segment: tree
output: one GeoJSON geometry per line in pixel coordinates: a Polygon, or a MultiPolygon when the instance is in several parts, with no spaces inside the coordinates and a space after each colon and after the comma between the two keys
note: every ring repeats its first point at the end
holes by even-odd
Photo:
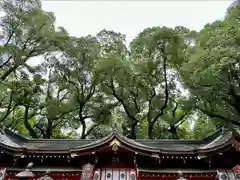
{"type": "MultiPolygon", "coordinates": [[[[191,117],[194,113],[191,104],[187,104],[190,102],[188,100],[181,98],[177,98],[170,103],[169,102],[169,107],[162,117],[162,120],[165,121],[166,124],[168,124],[167,129],[168,127],[168,133],[170,133],[170,136],[167,138],[177,139],[181,139],[182,137],[181,132],[179,135],[179,131],[184,128],[182,128],[181,127],[184,123],[187,124],[188,124],[189,117],[191,117]]],[[[185,127],[184,129],[186,130],[189,129],[185,124],[186,129],[185,127]]]]}
{"type": "Polygon", "coordinates": [[[153,138],[153,128],[155,124],[165,113],[168,108],[169,103],[170,103],[179,95],[179,91],[176,87],[176,79],[178,78],[178,74],[173,65],[177,62],[182,61],[183,56],[182,52],[184,48],[184,42],[178,32],[170,28],[162,27],[155,27],[146,29],[142,32],[132,41],[131,46],[131,51],[137,75],[141,81],[141,85],[140,89],[142,95],[142,101],[144,101],[145,109],[145,114],[148,124],[148,136],[150,139],[153,138]]]}
{"type": "Polygon", "coordinates": [[[81,127],[81,138],[84,139],[91,133],[94,128],[103,123],[107,123],[111,115],[111,111],[116,105],[116,103],[112,102],[110,98],[106,97],[100,90],[98,84],[98,79],[99,75],[95,69],[98,61],[100,57],[100,47],[96,38],[89,36],[87,37],[76,38],[72,37],[68,45],[62,52],[62,54],[59,58],[55,57],[54,65],[56,66],[58,82],[60,82],[60,86],[68,92],[69,98],[68,97],[70,111],[67,115],[68,120],[73,119],[67,124],[73,128],[79,128],[79,124],[81,127]],[[92,125],[89,127],[87,126],[87,122],[92,125]]]}
{"type": "Polygon", "coordinates": [[[207,25],[199,32],[192,31],[182,26],[178,26],[174,28],[160,27],[145,28],[127,47],[124,35],[113,31],[102,30],[96,36],[76,37],[70,37],[64,28],[54,28],[55,18],[53,13],[42,10],[39,0],[4,0],[0,2],[0,7],[2,16],[0,26],[0,123],[21,133],[36,138],[52,138],[79,137],[76,132],[80,132],[80,138],[91,138],[96,139],[104,136],[114,129],[116,129],[132,139],[143,138],[157,139],[161,138],[184,139],[201,138],[222,125],[228,126],[239,125],[240,109],[240,93],[239,50],[239,14],[240,4],[237,3],[230,7],[224,19],[207,25]],[[34,57],[40,57],[45,60],[37,66],[30,65],[29,61],[34,57]],[[189,91],[188,95],[183,95],[183,91],[189,91]],[[193,128],[194,120],[197,119],[193,128]]]}
{"type": "Polygon", "coordinates": [[[68,37],[66,33],[63,29],[56,31],[54,25],[55,19],[52,13],[45,12],[41,8],[41,4],[38,0],[8,1],[3,0],[0,4],[1,13],[3,13],[3,17],[1,19],[0,27],[1,31],[0,38],[1,42],[0,49],[0,84],[2,89],[7,92],[6,94],[2,93],[0,98],[1,98],[3,114],[1,118],[1,123],[19,106],[24,107],[25,112],[22,118],[24,118],[24,124],[32,137],[39,137],[30,123],[27,121],[36,115],[36,104],[38,104],[38,98],[40,90],[39,84],[34,84],[35,80],[32,81],[30,76],[35,74],[37,70],[28,65],[28,61],[33,57],[45,55],[50,52],[56,51],[60,43],[64,43],[64,40],[68,37]]]}
{"type": "Polygon", "coordinates": [[[213,121],[208,117],[202,113],[201,112],[198,116],[198,118],[195,123],[192,132],[193,137],[192,138],[197,140],[201,140],[213,134],[217,129],[217,128],[213,121]]]}
{"type": "Polygon", "coordinates": [[[189,88],[193,98],[195,98],[197,109],[214,119],[223,120],[222,123],[229,127],[230,126],[235,125],[239,126],[240,104],[239,84],[240,80],[239,61],[239,30],[240,25],[238,21],[239,15],[240,5],[239,3],[235,6],[231,6],[223,21],[216,21],[211,24],[207,24],[199,33],[195,46],[191,49],[191,53],[188,53],[184,62],[180,70],[185,83],[189,88]]]}
{"type": "Polygon", "coordinates": [[[42,55],[56,50],[56,44],[64,38],[66,33],[61,30],[56,32],[54,25],[55,19],[52,13],[49,13],[42,10],[39,2],[37,1],[26,0],[22,2],[18,1],[7,1],[3,0],[0,5],[2,12],[3,10],[4,15],[1,20],[1,35],[0,33],[1,41],[1,45],[0,50],[1,54],[0,59],[1,75],[0,79],[3,81],[12,73],[16,71],[20,67],[24,67],[29,68],[27,62],[30,58],[42,55]],[[34,1],[34,5],[32,4],[34,1]]]}
{"type": "MultiPolygon", "coordinates": [[[[34,130],[30,122],[31,119],[34,118],[38,110],[39,98],[40,98],[41,90],[38,83],[34,80],[36,79],[30,80],[27,74],[23,72],[21,72],[19,79],[11,82],[11,86],[9,86],[11,92],[10,96],[14,108],[11,109],[11,112],[8,113],[8,116],[5,116],[6,121],[9,115],[13,115],[9,117],[14,118],[15,111],[20,112],[16,114],[18,115],[22,114],[21,119],[22,117],[22,122],[27,130],[28,130],[31,137],[37,138],[38,136],[36,132],[34,130]]],[[[21,117],[17,117],[18,120],[21,117]]]]}
{"type": "Polygon", "coordinates": [[[124,134],[131,138],[136,139],[136,128],[140,120],[137,116],[141,111],[139,104],[139,94],[137,84],[138,83],[137,76],[132,72],[134,71],[129,60],[129,53],[126,46],[125,41],[125,36],[121,34],[110,31],[102,30],[97,36],[99,42],[101,46],[101,52],[102,50],[101,59],[97,66],[97,70],[100,75],[100,85],[103,92],[108,96],[112,97],[121,105],[121,109],[126,113],[126,123],[123,123],[122,126],[124,134]]]}

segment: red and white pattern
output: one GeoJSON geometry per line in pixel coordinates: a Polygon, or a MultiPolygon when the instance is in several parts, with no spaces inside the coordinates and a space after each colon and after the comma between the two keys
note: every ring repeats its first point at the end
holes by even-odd
{"type": "Polygon", "coordinates": [[[94,173],[94,180],[136,180],[137,178],[137,173],[136,169],[120,168],[99,168],[101,169],[97,169],[94,173]]]}

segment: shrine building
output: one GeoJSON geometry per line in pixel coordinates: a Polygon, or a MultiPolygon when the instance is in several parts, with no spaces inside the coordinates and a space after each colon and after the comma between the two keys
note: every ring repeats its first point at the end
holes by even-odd
{"type": "Polygon", "coordinates": [[[223,128],[217,131],[210,136],[202,140],[146,140],[142,139],[132,140],[115,131],[103,138],[98,140],[68,139],[34,139],[25,137],[5,128],[0,132],[0,164],[1,168],[6,168],[7,174],[5,179],[16,179],[16,174],[24,170],[27,164],[31,162],[34,164],[30,171],[34,174],[33,180],[37,180],[49,169],[51,178],[55,180],[82,180],[86,179],[99,180],[175,180],[179,178],[180,171],[183,179],[198,180],[202,179],[207,180],[219,179],[226,180],[240,180],[240,165],[240,148],[239,144],[240,136],[234,131],[223,128]],[[220,171],[221,175],[217,176],[220,171]]]}

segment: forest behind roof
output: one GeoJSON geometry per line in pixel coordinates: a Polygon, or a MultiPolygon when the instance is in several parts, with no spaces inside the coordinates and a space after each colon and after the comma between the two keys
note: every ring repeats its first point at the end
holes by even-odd
{"type": "Polygon", "coordinates": [[[96,139],[106,136],[115,128],[129,138],[170,139],[202,139],[221,127],[234,128],[239,128],[240,122],[240,35],[240,4],[237,2],[229,7],[224,19],[207,24],[199,33],[180,25],[174,28],[165,27],[150,27],[142,30],[127,46],[124,34],[104,29],[95,36],[73,37],[62,27],[55,27],[56,18],[52,12],[47,12],[42,9],[40,1],[34,0],[2,0],[0,4],[1,21],[0,26],[0,120],[1,126],[9,128],[21,134],[35,138],[91,138],[96,139]],[[35,57],[44,59],[35,66],[28,64],[35,57]]]}

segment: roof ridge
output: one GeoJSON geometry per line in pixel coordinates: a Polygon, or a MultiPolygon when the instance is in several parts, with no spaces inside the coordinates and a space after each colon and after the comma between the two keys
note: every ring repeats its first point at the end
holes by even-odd
{"type": "Polygon", "coordinates": [[[214,139],[221,135],[222,135],[227,131],[228,131],[230,130],[224,127],[222,127],[218,129],[213,133],[202,140],[202,142],[210,142],[214,139]]]}
{"type": "Polygon", "coordinates": [[[5,126],[3,130],[6,135],[10,136],[10,139],[12,136],[13,139],[17,139],[23,141],[21,142],[26,142],[30,139],[26,137],[18,133],[17,133],[12,130],[11,130],[7,128],[5,126]]]}
{"type": "Polygon", "coordinates": [[[94,140],[96,139],[79,139],[81,138],[77,139],[55,139],[51,138],[53,139],[49,139],[39,138],[40,139],[36,138],[29,138],[29,140],[27,141],[31,142],[35,141],[33,142],[40,141],[50,141],[48,142],[55,141],[95,141],[99,139],[94,140]]]}

